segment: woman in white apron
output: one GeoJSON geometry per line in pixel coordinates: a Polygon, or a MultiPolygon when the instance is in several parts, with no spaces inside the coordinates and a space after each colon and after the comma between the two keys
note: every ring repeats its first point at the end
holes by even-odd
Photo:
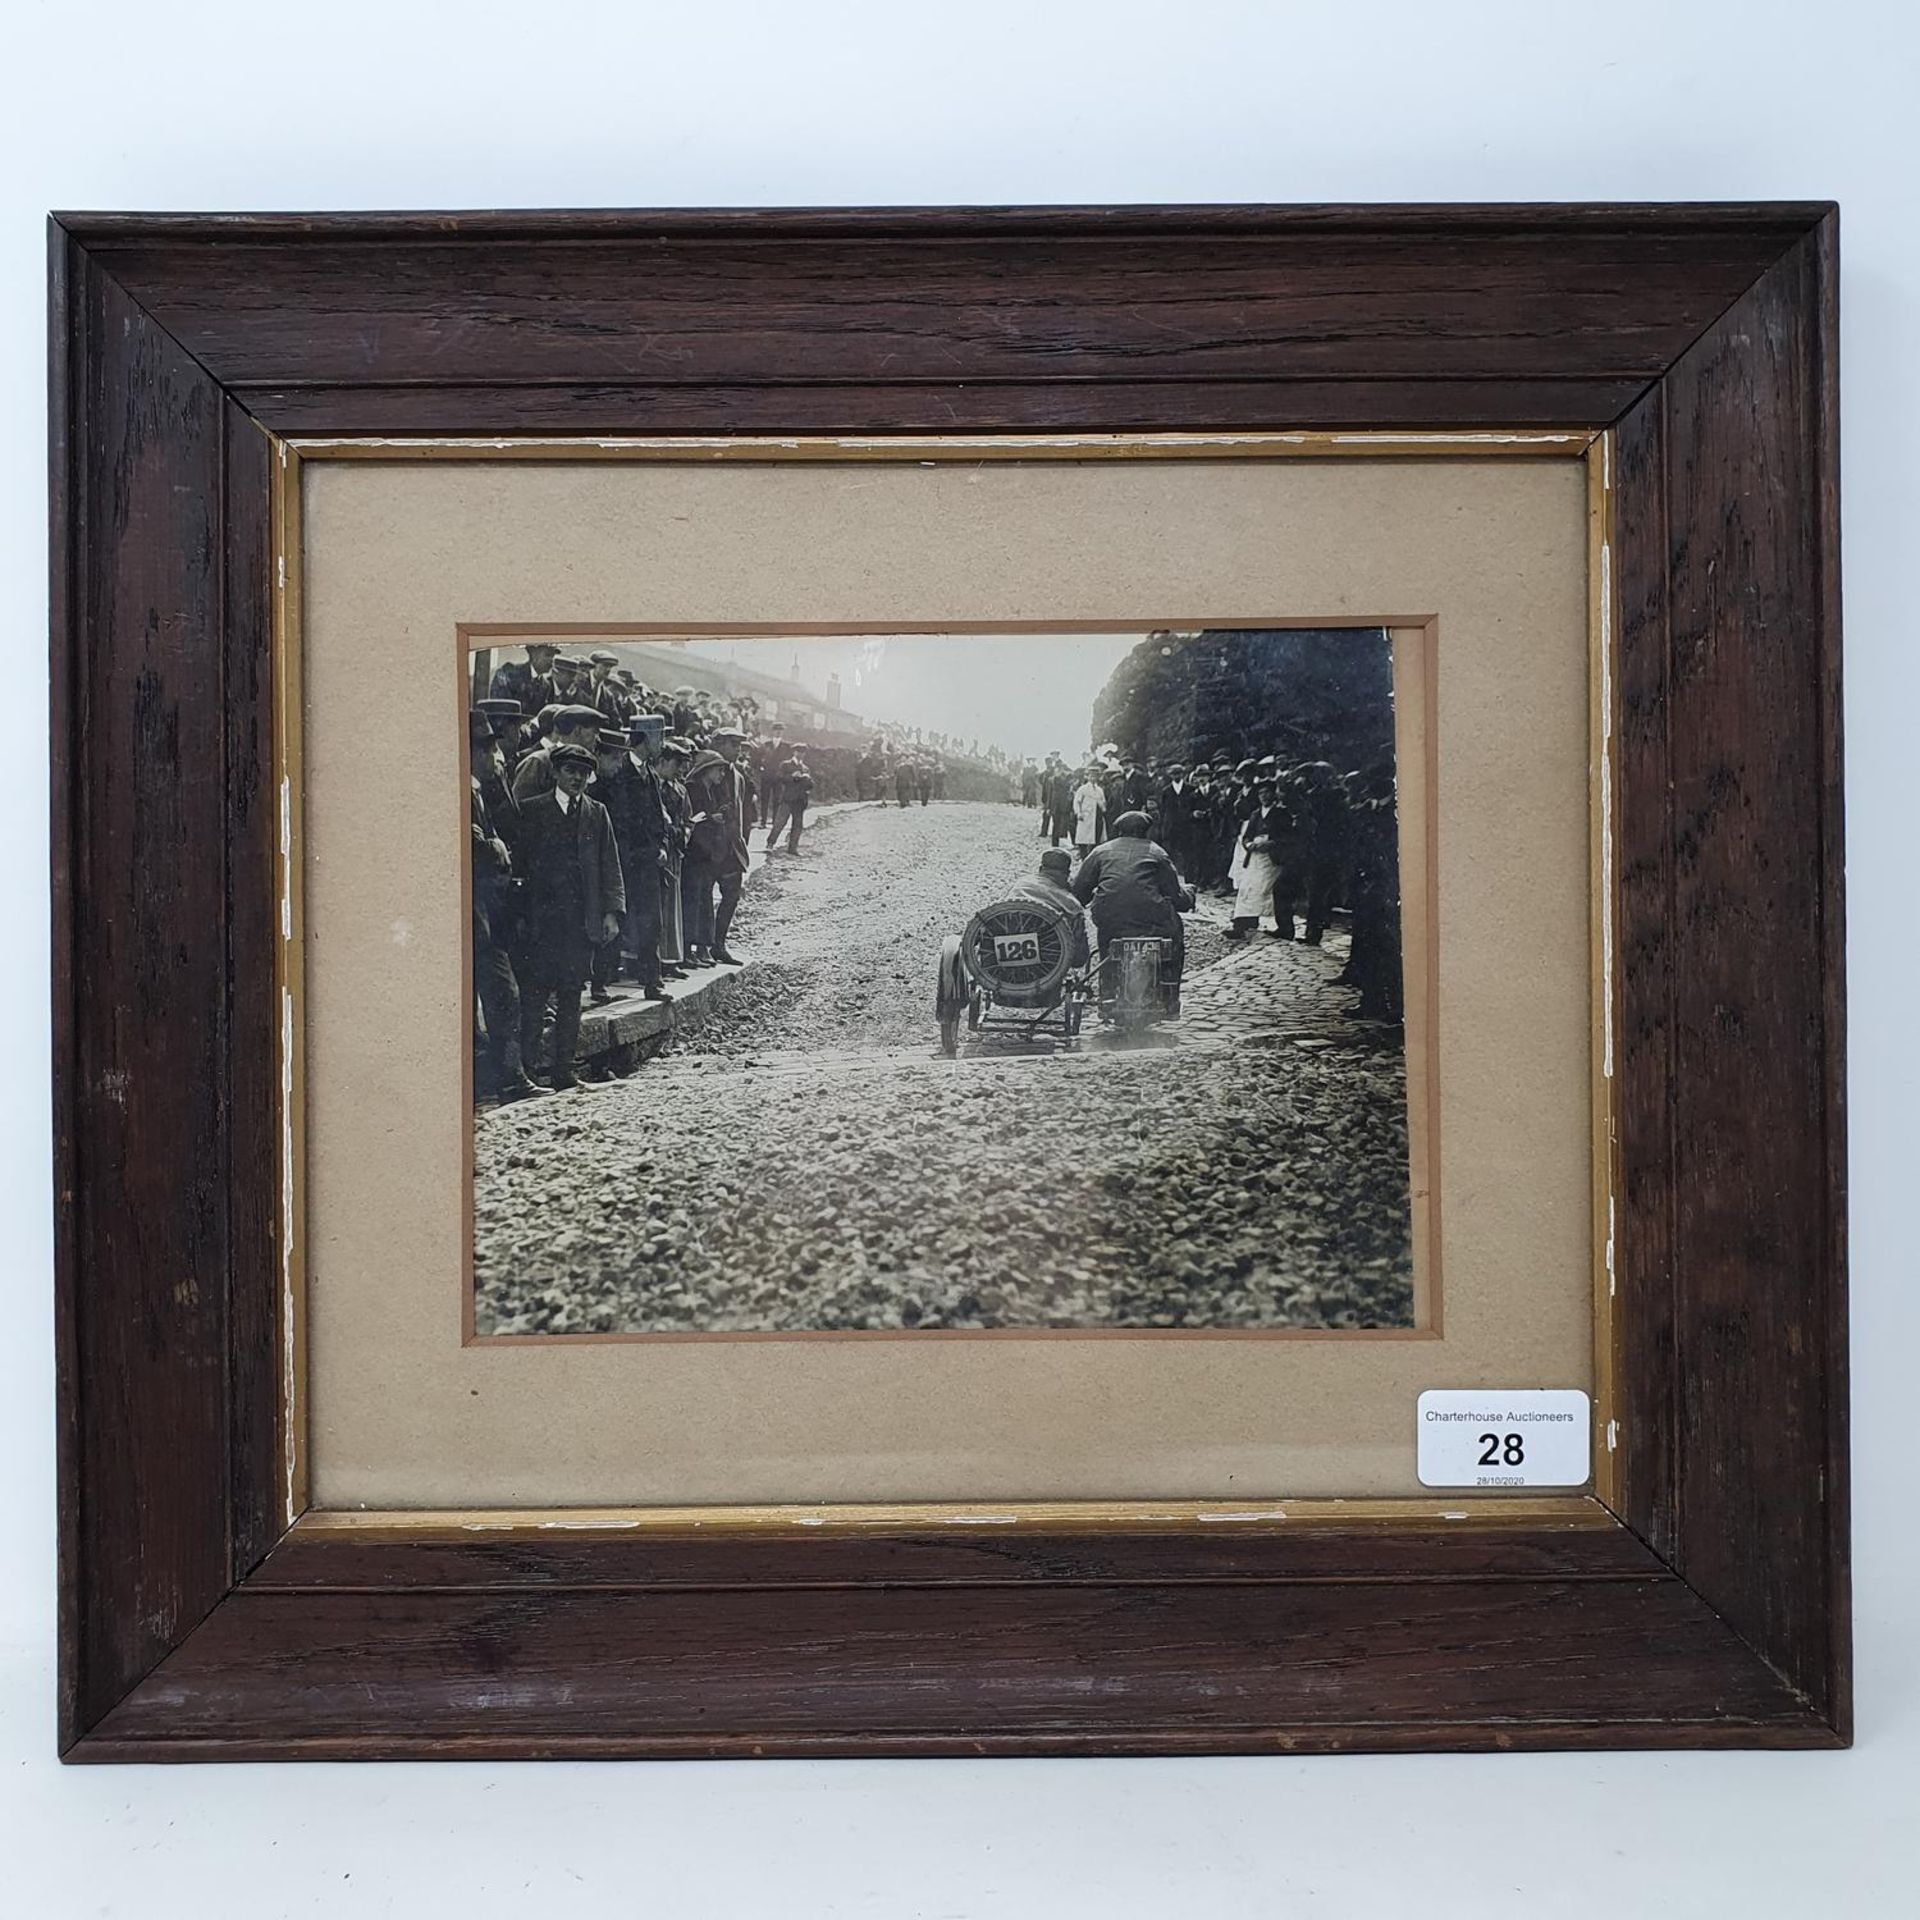
{"type": "Polygon", "coordinates": [[[1236,890],[1229,938],[1244,939],[1257,931],[1261,918],[1271,910],[1277,873],[1267,825],[1271,790],[1262,789],[1237,839],[1228,877],[1236,890]]]}
{"type": "Polygon", "coordinates": [[[1082,859],[1103,838],[1105,799],[1104,789],[1092,770],[1085,769],[1072,797],[1073,813],[1073,839],[1077,856],[1082,859]]]}

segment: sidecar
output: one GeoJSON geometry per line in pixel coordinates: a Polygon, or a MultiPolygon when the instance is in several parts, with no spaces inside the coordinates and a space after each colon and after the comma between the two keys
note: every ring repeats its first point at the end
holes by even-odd
{"type": "Polygon", "coordinates": [[[1070,925],[1059,912],[1038,901],[1015,899],[994,903],[974,915],[962,933],[945,937],[939,957],[935,1008],[944,1053],[956,1055],[962,1020],[971,1031],[1006,1030],[1030,1041],[1045,1032],[1056,1036],[1065,1047],[1077,1045],[1085,1011],[1094,994],[1090,969],[1074,967],[1070,925]]]}

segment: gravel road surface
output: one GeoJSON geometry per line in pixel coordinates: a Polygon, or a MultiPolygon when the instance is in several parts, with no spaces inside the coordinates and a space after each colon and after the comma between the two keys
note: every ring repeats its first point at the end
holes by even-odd
{"type": "Polygon", "coordinates": [[[749,963],[710,1019],[628,1080],[483,1114],[475,1123],[476,1331],[486,1334],[1055,1326],[1357,1327],[1410,1324],[1412,1295],[1404,1073],[1397,1036],[1346,1020],[1339,937],[1322,950],[1266,939],[1234,947],[1211,920],[1192,918],[1182,1020],[1125,1053],[1092,1038],[1077,1052],[990,1038],[942,1058],[931,1005],[939,940],[1034,867],[1041,847],[1034,810],[980,803],[844,811],[807,830],[799,857],[780,852],[748,883],[734,937],[749,963]]]}

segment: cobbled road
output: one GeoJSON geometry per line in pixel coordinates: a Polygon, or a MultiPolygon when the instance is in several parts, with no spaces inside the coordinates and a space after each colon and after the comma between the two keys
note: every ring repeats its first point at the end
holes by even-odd
{"type": "Polygon", "coordinates": [[[476,1330],[480,1335],[1081,1326],[1369,1327],[1410,1325],[1412,1296],[1404,1073],[1398,1037],[1345,1019],[1344,938],[1315,949],[1263,937],[1239,947],[1223,939],[1224,902],[1191,919],[1182,1018],[1143,1047],[1115,1052],[1090,1027],[1079,1051],[983,1035],[950,1060],[939,1053],[932,987],[940,940],[1038,864],[1038,812],[1006,804],[852,808],[809,826],[798,857],[779,852],[747,884],[733,942],[749,963],[716,1013],[626,1080],[485,1113],[475,1121],[476,1330]]]}

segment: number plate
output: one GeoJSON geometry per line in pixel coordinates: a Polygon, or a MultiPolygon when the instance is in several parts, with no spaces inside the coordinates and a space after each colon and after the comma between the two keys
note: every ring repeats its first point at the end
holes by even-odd
{"type": "Polygon", "coordinates": [[[995,959],[1000,964],[1038,963],[1041,957],[1039,940],[1036,934],[1025,933],[1009,936],[993,936],[995,959]]]}
{"type": "Polygon", "coordinates": [[[1430,1390],[1419,1394],[1417,1413],[1417,1470],[1420,1483],[1431,1488],[1578,1487],[1589,1480],[1592,1418],[1589,1396],[1577,1390],[1487,1390],[1430,1390]]]}

